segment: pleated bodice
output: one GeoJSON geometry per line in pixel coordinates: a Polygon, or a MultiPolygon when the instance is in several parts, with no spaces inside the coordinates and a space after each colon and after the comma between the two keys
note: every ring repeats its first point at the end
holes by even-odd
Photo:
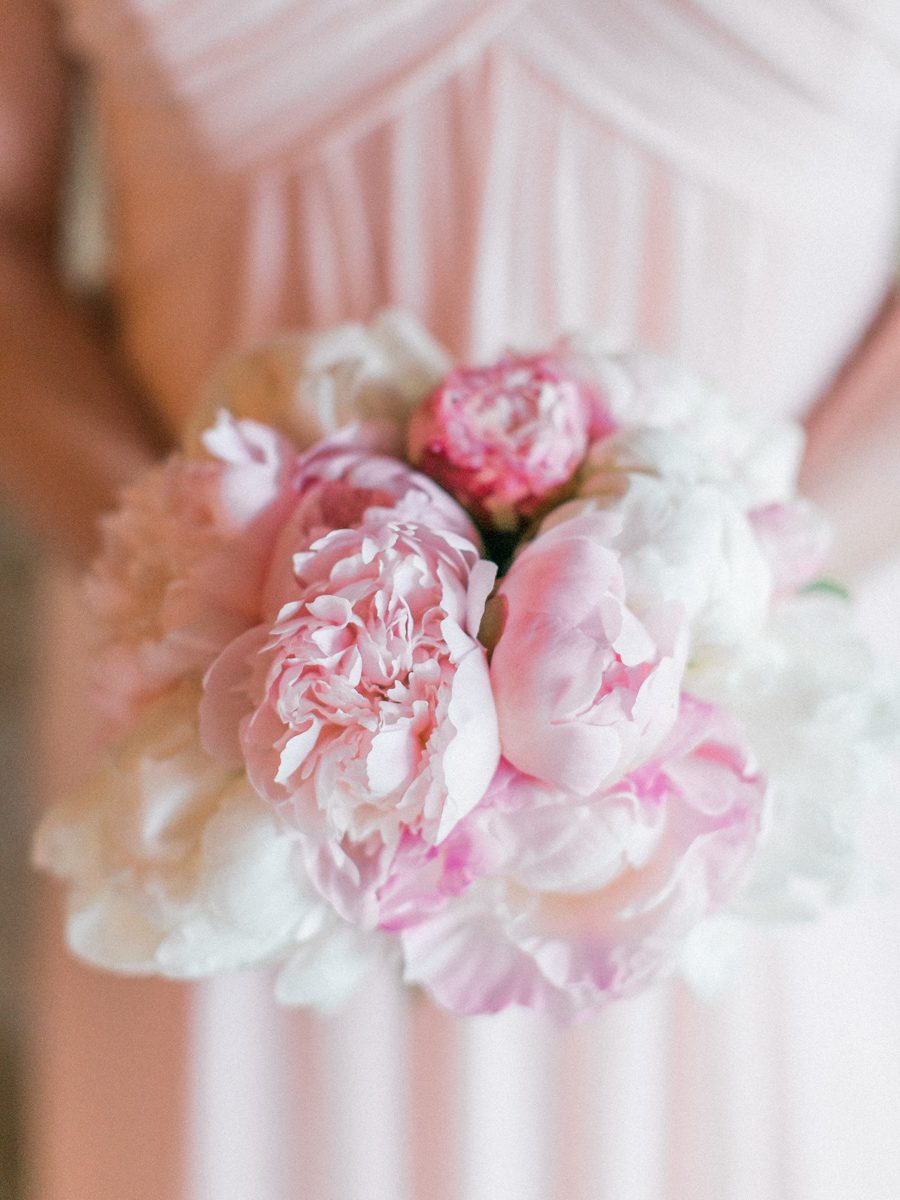
{"type": "Polygon", "coordinates": [[[534,343],[570,326],[597,326],[616,342],[640,342],[675,352],[744,403],[797,411],[815,394],[865,324],[893,272],[900,109],[900,8],[861,0],[682,0],[256,0],[68,0],[70,36],[98,79],[113,204],[114,271],[130,347],[151,388],[176,421],[211,364],[222,351],[284,325],[325,325],[393,303],[410,308],[459,353],[490,354],[503,342],[534,343]]]}

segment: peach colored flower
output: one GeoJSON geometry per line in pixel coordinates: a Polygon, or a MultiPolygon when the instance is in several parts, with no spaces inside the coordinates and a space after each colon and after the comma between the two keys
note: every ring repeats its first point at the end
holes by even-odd
{"type": "Polygon", "coordinates": [[[268,424],[290,438],[302,451],[337,431],[358,423],[375,424],[387,440],[383,448],[392,453],[402,453],[405,426],[410,410],[436,386],[451,366],[447,353],[413,317],[401,311],[385,309],[367,323],[349,322],[321,331],[283,333],[230,355],[216,371],[194,418],[186,430],[185,445],[195,451],[202,443],[202,434],[221,409],[268,424]]]}

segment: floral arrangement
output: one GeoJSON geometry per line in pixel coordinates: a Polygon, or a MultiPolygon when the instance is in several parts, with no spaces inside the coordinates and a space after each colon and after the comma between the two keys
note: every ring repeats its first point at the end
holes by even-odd
{"type": "Polygon", "coordinates": [[[191,979],[253,964],[277,964],[276,995],[287,1004],[337,1006],[384,960],[454,1013],[477,1014],[522,1004],[571,1022],[689,962],[715,924],[811,915],[846,893],[860,874],[857,831],[863,806],[878,793],[896,713],[872,680],[873,659],[854,631],[847,596],[818,578],[829,535],[820,515],[794,492],[802,438],[796,426],[753,423],[675,365],[648,353],[610,354],[589,337],[568,337],[541,354],[507,354],[489,366],[455,365],[409,317],[385,312],[370,325],[281,338],[226,362],[211,385],[182,450],[132,485],[104,526],[104,548],[84,585],[97,630],[97,691],[111,739],[100,769],[41,825],[36,859],[69,883],[68,939],[76,954],[110,969],[191,979]]]}

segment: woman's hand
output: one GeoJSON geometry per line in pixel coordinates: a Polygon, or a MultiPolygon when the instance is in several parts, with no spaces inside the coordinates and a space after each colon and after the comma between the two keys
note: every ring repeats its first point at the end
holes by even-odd
{"type": "Polygon", "coordinates": [[[29,523],[47,544],[80,564],[95,550],[97,516],[112,504],[117,489],[164,449],[165,438],[147,417],[110,346],[105,344],[57,277],[56,252],[61,183],[68,130],[71,71],[59,48],[55,15],[46,0],[6,0],[0,6],[0,483],[19,505],[29,523]]]}

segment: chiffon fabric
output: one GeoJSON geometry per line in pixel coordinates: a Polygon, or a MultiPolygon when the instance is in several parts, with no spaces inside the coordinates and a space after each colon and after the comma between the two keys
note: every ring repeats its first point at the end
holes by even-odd
{"type": "MultiPolygon", "coordinates": [[[[410,309],[460,356],[546,342],[567,327],[596,327],[614,344],[643,344],[673,353],[748,409],[801,416],[863,333],[892,281],[897,226],[900,137],[900,9],[893,0],[243,0],[64,0],[67,35],[96,82],[113,223],[110,275],[132,361],[174,428],[188,413],[204,375],[222,352],[285,326],[325,326],[395,304],[410,309]]],[[[386,976],[373,981],[343,1013],[327,1018],[276,1009],[265,974],[241,974],[195,986],[111,978],[74,964],[49,940],[40,957],[40,1038],[33,1142],[39,1200],[686,1200],[895,1200],[900,1193],[900,940],[900,904],[887,893],[838,911],[820,924],[762,936],[749,947],[725,991],[705,1000],[675,981],[565,1033],[526,1011],[456,1022],[386,976]]],[[[44,741],[49,788],[65,788],[86,764],[77,600],[57,588],[47,628],[45,692],[55,700],[44,741]]]]}

